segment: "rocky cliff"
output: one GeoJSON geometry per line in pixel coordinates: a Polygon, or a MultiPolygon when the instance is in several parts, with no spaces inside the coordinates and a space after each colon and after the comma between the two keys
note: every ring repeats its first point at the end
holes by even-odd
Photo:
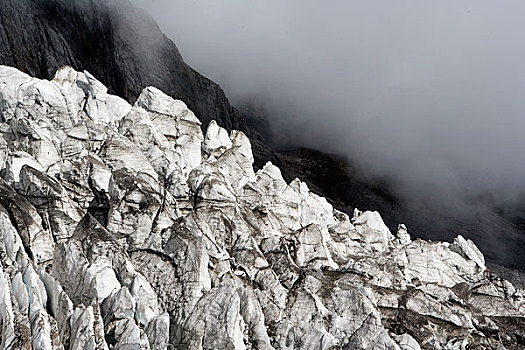
{"type": "Polygon", "coordinates": [[[236,109],[231,107],[226,95],[219,85],[198,73],[185,63],[175,44],[163,34],[153,19],[142,10],[135,8],[127,0],[1,0],[0,5],[0,64],[12,66],[35,77],[51,79],[57,69],[67,64],[78,70],[88,70],[103,82],[111,92],[133,103],[145,86],[155,86],[175,98],[185,101],[205,127],[212,119],[227,130],[238,129],[247,134],[254,144],[256,163],[262,166],[267,161],[275,158],[263,138],[254,130],[248,127],[244,119],[236,109]]]}
{"type": "Polygon", "coordinates": [[[200,122],[185,104],[150,86],[143,90],[133,105],[107,92],[107,88],[90,74],[64,66],[51,81],[35,79],[13,68],[2,66],[0,70],[0,263],[0,306],[1,348],[22,349],[505,349],[525,347],[525,292],[492,275],[486,268],[483,255],[473,243],[458,235],[452,244],[412,239],[403,225],[392,235],[377,212],[356,210],[352,218],[338,211],[298,179],[285,183],[278,168],[269,163],[255,173],[250,141],[241,131],[228,132],[212,121],[203,134],[200,122]]]}

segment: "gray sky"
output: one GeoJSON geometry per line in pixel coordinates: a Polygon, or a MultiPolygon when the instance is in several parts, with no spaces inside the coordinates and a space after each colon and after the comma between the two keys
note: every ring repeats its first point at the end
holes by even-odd
{"type": "Polygon", "coordinates": [[[132,0],[134,4],[145,9],[154,16],[165,33],[174,40],[187,62],[200,72],[221,84],[234,104],[255,96],[263,104],[278,135],[289,135],[294,142],[348,155],[372,173],[389,176],[409,195],[418,194],[425,199],[438,192],[450,198],[457,194],[476,194],[483,191],[495,191],[506,198],[525,188],[525,2],[521,0],[466,1],[386,0],[377,1],[247,0],[132,0]]]}

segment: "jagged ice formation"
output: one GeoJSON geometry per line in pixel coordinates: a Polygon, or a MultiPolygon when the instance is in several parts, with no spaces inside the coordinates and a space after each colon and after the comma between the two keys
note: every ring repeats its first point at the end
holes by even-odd
{"type": "Polygon", "coordinates": [[[525,293],[487,271],[482,254],[472,242],[460,236],[452,243],[412,240],[403,224],[393,236],[377,212],[355,212],[352,218],[336,210],[323,198],[314,194],[298,178],[288,184],[271,162],[255,173],[250,142],[242,132],[225,130],[212,121],[203,135],[198,118],[181,102],[152,87],[143,90],[133,107],[121,98],[107,94],[107,88],[87,72],[77,72],[68,66],[59,70],[52,81],[34,79],[12,67],[0,66],[0,264],[0,303],[1,347],[9,349],[449,349],[517,349],[525,343],[525,293]]]}

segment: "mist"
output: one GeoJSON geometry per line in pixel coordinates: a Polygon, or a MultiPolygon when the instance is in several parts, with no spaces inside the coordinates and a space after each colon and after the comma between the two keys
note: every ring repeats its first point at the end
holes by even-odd
{"type": "Polygon", "coordinates": [[[414,205],[456,206],[475,203],[480,196],[488,196],[498,205],[515,199],[525,188],[525,115],[525,20],[525,3],[521,1],[407,1],[357,1],[267,0],[263,1],[133,0],[134,4],[147,10],[158,22],[162,29],[178,46],[186,61],[198,71],[221,84],[234,106],[254,100],[264,108],[279,147],[290,148],[300,145],[344,155],[368,175],[388,178],[397,193],[406,201],[414,205]]]}

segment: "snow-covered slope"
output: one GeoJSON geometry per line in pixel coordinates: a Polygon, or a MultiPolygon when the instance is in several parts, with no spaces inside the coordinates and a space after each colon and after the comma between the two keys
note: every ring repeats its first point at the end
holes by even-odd
{"type": "Polygon", "coordinates": [[[61,68],[52,81],[39,80],[4,65],[0,69],[0,234],[0,302],[1,348],[21,349],[413,349],[520,348],[525,336],[525,294],[486,270],[483,255],[472,242],[458,236],[453,244],[412,240],[403,224],[393,236],[377,212],[356,212],[352,218],[338,211],[299,180],[285,183],[278,168],[269,163],[255,174],[250,142],[242,132],[228,132],[212,121],[203,136],[199,121],[182,101],[174,100],[152,86],[144,90],[133,107],[120,98],[107,94],[107,89],[88,72],[79,73],[68,67],[61,68]]]}

